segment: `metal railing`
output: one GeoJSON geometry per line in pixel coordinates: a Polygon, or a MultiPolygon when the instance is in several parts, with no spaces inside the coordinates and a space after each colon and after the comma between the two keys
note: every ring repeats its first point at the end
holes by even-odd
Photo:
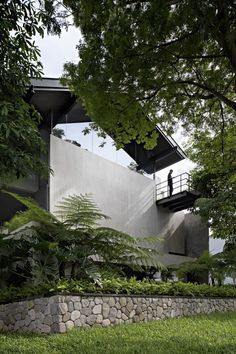
{"type": "MultiPolygon", "coordinates": [[[[186,172],[179,175],[172,177],[172,181],[173,189],[172,195],[185,191],[189,191],[192,190],[191,183],[191,177],[189,173],[186,172]]],[[[156,186],[156,192],[157,200],[163,199],[170,196],[170,192],[168,184],[168,180],[160,182],[156,186]]]]}

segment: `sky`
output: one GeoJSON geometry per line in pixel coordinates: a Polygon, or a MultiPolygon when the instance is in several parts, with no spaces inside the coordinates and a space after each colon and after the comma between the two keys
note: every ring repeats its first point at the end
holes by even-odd
{"type": "Polygon", "coordinates": [[[44,76],[52,78],[58,78],[62,75],[63,71],[63,65],[67,62],[78,62],[78,52],[76,46],[81,38],[81,34],[79,29],[72,26],[70,26],[68,30],[69,31],[63,30],[60,37],[56,36],[46,36],[42,39],[40,36],[36,36],[35,40],[37,45],[41,51],[41,61],[44,67],[44,76]]]}
{"type": "MultiPolygon", "coordinates": [[[[80,30],[71,26],[67,31],[63,30],[60,38],[56,36],[45,36],[44,38],[36,37],[35,41],[41,51],[41,61],[44,67],[44,76],[51,78],[59,78],[63,72],[63,65],[67,62],[78,63],[78,53],[76,46],[81,38],[80,30]]],[[[81,145],[81,147],[124,166],[128,166],[132,160],[123,150],[117,151],[112,144],[112,140],[108,137],[107,143],[102,149],[99,146],[102,140],[97,137],[95,132],[85,136],[83,135],[82,131],[87,124],[64,124],[58,127],[64,128],[65,134],[65,138],[71,140],[77,140],[81,145]]],[[[183,160],[157,173],[155,177],[165,180],[171,167],[173,170],[173,176],[178,175],[184,172],[189,172],[194,166],[192,162],[188,160],[183,160]]],[[[225,241],[211,239],[209,248],[212,253],[218,253],[223,247],[225,241]]],[[[182,148],[188,137],[184,137],[180,130],[172,137],[178,142],[178,143],[182,148]]],[[[149,174],[150,179],[154,177],[149,174]]]]}

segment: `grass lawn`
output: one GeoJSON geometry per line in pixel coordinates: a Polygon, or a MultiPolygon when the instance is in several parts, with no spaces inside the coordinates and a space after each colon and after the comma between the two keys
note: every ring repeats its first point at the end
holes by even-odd
{"type": "Polygon", "coordinates": [[[236,313],[230,313],[226,314],[215,314],[198,316],[145,323],[124,325],[120,325],[115,327],[86,329],[75,329],[66,334],[46,336],[23,334],[0,333],[0,354],[4,353],[53,354],[60,353],[67,354],[78,353],[82,354],[87,353],[102,354],[111,353],[145,353],[150,354],[155,353],[171,353],[175,354],[182,353],[190,354],[205,353],[223,354],[236,353],[236,313]]]}

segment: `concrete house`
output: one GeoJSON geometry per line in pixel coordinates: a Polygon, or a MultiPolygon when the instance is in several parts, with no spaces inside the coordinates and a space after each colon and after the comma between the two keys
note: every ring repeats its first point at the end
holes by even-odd
{"type": "MultiPolygon", "coordinates": [[[[168,197],[167,185],[137,173],[59,138],[51,135],[52,129],[58,124],[68,123],[89,122],[90,118],[85,113],[81,105],[66,87],[62,86],[57,79],[45,79],[41,80],[33,80],[34,92],[30,101],[41,114],[43,118],[40,128],[42,136],[46,142],[48,150],[47,161],[53,172],[46,181],[37,176],[32,176],[22,181],[18,181],[12,185],[10,189],[24,195],[33,197],[43,207],[53,213],[55,206],[63,197],[74,194],[91,194],[95,202],[104,213],[112,218],[104,224],[139,237],[148,236],[162,237],[163,241],[160,245],[160,261],[167,265],[181,263],[199,257],[208,247],[208,228],[202,224],[199,218],[190,213],[186,214],[185,210],[193,205],[194,200],[198,197],[198,193],[191,189],[189,177],[186,173],[176,177],[173,181],[174,190],[172,196],[168,197]]],[[[143,145],[137,145],[135,141],[125,146],[125,150],[147,174],[151,174],[186,158],[185,154],[175,141],[165,135],[158,127],[159,135],[158,145],[151,151],[145,150],[143,145]]],[[[0,222],[12,217],[16,211],[20,209],[20,204],[5,194],[0,193],[0,222]]]]}

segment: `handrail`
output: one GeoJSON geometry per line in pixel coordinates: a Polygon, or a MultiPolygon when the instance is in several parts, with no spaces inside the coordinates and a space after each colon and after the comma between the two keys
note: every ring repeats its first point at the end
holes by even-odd
{"type": "MultiPolygon", "coordinates": [[[[183,173],[176,176],[172,177],[172,182],[173,190],[172,195],[179,193],[179,192],[188,191],[192,190],[192,183],[190,174],[186,172],[183,173]]],[[[168,181],[166,180],[156,184],[156,195],[158,200],[163,199],[169,196],[169,188],[168,181]]]]}
{"type": "MultiPolygon", "coordinates": [[[[178,175],[171,178],[173,179],[177,178],[183,175],[185,175],[189,176],[190,179],[191,177],[191,176],[188,172],[184,172],[184,173],[178,175]]],[[[163,181],[161,182],[156,184],[156,186],[160,185],[164,183],[167,183],[167,181],[163,181]]]]}

